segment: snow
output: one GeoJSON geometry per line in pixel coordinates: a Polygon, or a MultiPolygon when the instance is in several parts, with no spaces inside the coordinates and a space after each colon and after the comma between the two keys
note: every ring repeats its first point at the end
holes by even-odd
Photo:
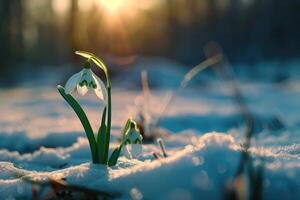
{"type": "MultiPolygon", "coordinates": [[[[128,160],[122,156],[117,166],[110,168],[95,165],[88,162],[84,162],[61,169],[57,169],[49,172],[44,169],[40,171],[28,170],[15,166],[9,162],[1,162],[0,167],[3,172],[0,177],[1,191],[2,197],[7,198],[11,195],[17,195],[13,197],[31,198],[31,193],[16,193],[21,188],[29,188],[28,183],[19,181],[25,177],[30,177],[36,180],[44,180],[50,177],[55,178],[65,178],[68,183],[80,185],[94,189],[100,188],[103,190],[113,193],[119,192],[123,194],[122,198],[130,198],[131,190],[137,189],[144,198],[165,199],[173,199],[177,196],[181,199],[195,199],[199,198],[212,199],[222,199],[222,186],[234,173],[239,160],[241,147],[231,135],[213,132],[200,136],[194,135],[182,140],[176,136],[166,143],[167,149],[170,156],[164,159],[156,160],[149,156],[150,152],[154,149],[158,150],[156,146],[150,145],[144,145],[144,155],[138,160],[128,160]],[[176,148],[169,147],[175,144],[174,143],[178,144],[176,148]]],[[[295,151],[297,147],[288,146],[278,151],[271,148],[255,149],[251,149],[253,154],[264,155],[267,163],[266,168],[264,194],[272,199],[279,199],[290,195],[290,189],[299,187],[299,182],[294,182],[300,174],[299,156],[290,155],[291,149],[295,151]],[[291,182],[291,184],[284,184],[285,180],[291,182]]],[[[41,165],[45,165],[49,164],[53,167],[61,161],[71,162],[71,156],[75,159],[79,155],[73,153],[79,150],[74,145],[71,149],[62,150],[59,154],[54,156],[53,150],[43,148],[34,154],[27,162],[32,161],[32,164],[41,165]],[[44,153],[48,162],[45,162],[41,156],[44,153]]],[[[300,193],[295,190],[294,197],[299,197],[300,193]]],[[[184,133],[179,137],[188,137],[184,133]]],[[[18,161],[24,158],[19,157],[18,161]]]]}
{"type": "MultiPolygon", "coordinates": [[[[54,86],[42,86],[19,87],[8,89],[0,89],[0,199],[32,199],[32,185],[26,180],[45,181],[52,179],[63,179],[69,184],[106,192],[117,195],[117,199],[224,199],[224,190],[235,174],[240,160],[245,129],[239,113],[232,101],[230,94],[225,89],[227,84],[212,79],[206,84],[194,84],[176,98],[160,123],[161,129],[169,133],[163,140],[169,157],[163,158],[159,147],[155,142],[143,145],[143,153],[138,159],[128,160],[122,154],[116,166],[109,168],[105,166],[92,164],[88,143],[80,123],[71,109],[58,94],[54,86]],[[160,154],[160,159],[154,159],[153,152],[160,154]]],[[[271,77],[265,82],[239,79],[239,85],[257,121],[256,133],[249,151],[257,165],[264,157],[263,199],[300,199],[300,147],[299,130],[300,120],[298,111],[300,99],[300,87],[295,68],[285,72],[293,77],[284,83],[273,82],[271,77]],[[279,120],[282,126],[273,125],[275,119],[279,120]]],[[[132,79],[121,79],[122,75],[113,80],[113,111],[111,152],[118,143],[122,128],[127,118],[134,117],[137,111],[136,105],[140,91],[133,87],[138,84],[138,73],[141,68],[137,68],[132,79]],[[126,91],[126,82],[131,89],[126,91]]],[[[154,116],[158,115],[163,100],[168,92],[172,91],[184,72],[183,68],[169,67],[175,63],[171,63],[158,74],[153,68],[149,74],[150,83],[155,86],[166,83],[165,87],[151,91],[150,109],[154,116]],[[172,82],[167,82],[168,74],[171,74],[172,82]]],[[[92,93],[82,98],[77,96],[91,119],[93,129],[96,130],[100,122],[100,112],[103,106],[92,93]]],[[[240,71],[241,77],[246,72],[240,71]]],[[[124,69],[123,74],[129,73],[124,69]]]]}

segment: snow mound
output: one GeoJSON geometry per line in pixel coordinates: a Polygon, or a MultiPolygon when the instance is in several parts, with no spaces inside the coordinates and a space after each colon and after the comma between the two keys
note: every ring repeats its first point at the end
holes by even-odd
{"type": "MultiPolygon", "coordinates": [[[[101,165],[95,165],[88,162],[70,165],[62,169],[57,169],[51,170],[45,165],[58,166],[63,160],[71,163],[78,158],[79,149],[85,151],[86,142],[82,139],[71,147],[67,148],[61,148],[56,154],[50,149],[43,148],[33,153],[30,158],[33,163],[40,166],[40,170],[26,170],[9,162],[0,162],[0,168],[1,172],[0,179],[0,196],[4,199],[12,196],[16,198],[31,198],[31,187],[29,183],[23,180],[29,177],[33,180],[38,181],[46,180],[50,178],[57,179],[65,179],[68,184],[77,185],[91,189],[105,191],[111,193],[121,193],[121,199],[128,199],[133,198],[132,195],[139,195],[146,199],[196,199],[200,198],[209,199],[222,199],[224,184],[232,178],[236,170],[240,157],[241,145],[230,135],[222,133],[213,132],[200,136],[187,134],[183,133],[166,140],[166,145],[169,157],[157,160],[149,156],[153,150],[159,152],[159,149],[154,145],[144,145],[144,154],[137,160],[129,160],[122,156],[116,166],[111,169],[101,165]],[[174,147],[174,143],[178,143],[178,147],[174,147]]],[[[299,187],[300,183],[297,179],[300,175],[299,154],[293,158],[287,158],[286,154],[290,152],[291,147],[287,147],[279,151],[261,147],[253,148],[251,150],[253,157],[265,156],[266,168],[264,174],[264,194],[270,199],[280,199],[287,195],[291,196],[289,189],[299,187]],[[285,178],[291,184],[281,184],[285,178]]],[[[28,162],[23,156],[15,154],[19,162],[28,162]]],[[[300,198],[300,192],[293,193],[295,199],[300,198]]],[[[90,152],[85,152],[87,158],[90,152]]]]}

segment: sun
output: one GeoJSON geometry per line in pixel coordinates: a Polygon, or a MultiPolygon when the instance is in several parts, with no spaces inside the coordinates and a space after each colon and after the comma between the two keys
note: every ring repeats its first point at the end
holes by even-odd
{"type": "Polygon", "coordinates": [[[99,5],[103,7],[107,11],[112,14],[115,14],[119,12],[122,7],[123,5],[124,7],[125,1],[126,0],[98,0],[99,5]]]}

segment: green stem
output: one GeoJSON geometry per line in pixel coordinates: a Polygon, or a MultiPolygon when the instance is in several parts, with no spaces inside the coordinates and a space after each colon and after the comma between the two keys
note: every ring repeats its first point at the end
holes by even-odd
{"type": "MultiPolygon", "coordinates": [[[[110,85],[108,86],[107,87],[108,102],[107,109],[107,127],[104,138],[104,156],[105,156],[103,160],[105,164],[107,163],[108,159],[108,155],[110,139],[111,125],[111,89],[110,85]]],[[[108,79],[109,81],[109,76],[108,79]]]]}

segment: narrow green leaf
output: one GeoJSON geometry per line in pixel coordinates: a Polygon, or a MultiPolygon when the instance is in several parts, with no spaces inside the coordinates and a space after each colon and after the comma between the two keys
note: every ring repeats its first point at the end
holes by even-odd
{"type": "Polygon", "coordinates": [[[105,125],[106,121],[106,112],[107,108],[106,105],[102,113],[102,117],[101,120],[102,118],[101,123],[98,131],[97,142],[98,144],[100,140],[100,136],[99,133],[102,131],[103,127],[107,126],[105,125]]]}
{"type": "Polygon", "coordinates": [[[66,94],[65,91],[64,87],[58,85],[57,88],[59,92],[66,101],[73,109],[80,120],[82,124],[89,142],[92,155],[93,162],[96,163],[98,162],[97,150],[97,146],[95,138],[93,132],[92,128],[88,119],[84,111],[79,104],[70,94],[66,94]]]}
{"type": "Polygon", "coordinates": [[[98,131],[97,140],[98,150],[98,154],[100,163],[104,164],[105,161],[104,160],[105,155],[104,154],[105,150],[104,152],[105,144],[104,146],[105,141],[104,140],[105,134],[107,130],[106,129],[106,123],[105,125],[106,119],[106,113],[107,107],[105,107],[102,114],[102,118],[100,127],[98,131]]]}
{"type": "Polygon", "coordinates": [[[119,147],[115,148],[115,149],[111,155],[109,159],[108,164],[109,166],[113,166],[116,165],[118,159],[123,145],[123,143],[121,143],[119,147]]]}
{"type": "Polygon", "coordinates": [[[123,130],[123,138],[126,132],[127,132],[130,127],[130,126],[132,119],[128,119],[126,122],[126,123],[123,130]]]}

